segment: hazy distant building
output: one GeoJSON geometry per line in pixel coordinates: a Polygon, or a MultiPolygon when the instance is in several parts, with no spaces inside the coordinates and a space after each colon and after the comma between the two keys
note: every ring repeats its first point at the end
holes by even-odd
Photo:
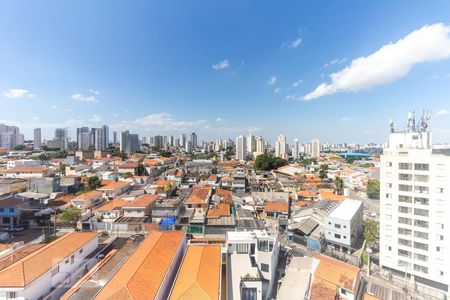
{"type": "Polygon", "coordinates": [[[299,141],[298,139],[294,139],[292,150],[292,156],[294,160],[297,160],[299,157],[299,141]]]}
{"type": "Polygon", "coordinates": [[[4,124],[0,124],[0,147],[3,147],[10,150],[14,149],[15,146],[24,144],[24,135],[20,133],[20,131],[18,127],[14,126],[9,126],[4,124]]]}
{"type": "Polygon", "coordinates": [[[77,128],[77,146],[78,150],[84,150],[82,151],[90,150],[91,148],[91,135],[90,131],[88,127],[80,127],[82,128],[77,128]]]}
{"type": "Polygon", "coordinates": [[[138,134],[130,134],[129,131],[125,131],[121,133],[121,140],[120,147],[121,151],[126,153],[129,154],[136,152],[139,148],[139,139],[138,134]]]}
{"type": "Polygon", "coordinates": [[[317,139],[313,139],[311,142],[311,157],[316,158],[320,156],[320,152],[321,148],[320,145],[320,141],[317,139]]]}
{"type": "Polygon", "coordinates": [[[186,139],[185,146],[185,151],[186,153],[191,154],[193,149],[192,142],[193,141],[187,140],[186,139]]]}
{"type": "Polygon", "coordinates": [[[286,138],[285,136],[281,134],[281,136],[280,134],[275,142],[275,156],[278,157],[285,159],[287,158],[286,147],[286,138]]]}
{"type": "Polygon", "coordinates": [[[250,134],[249,134],[247,138],[247,152],[250,154],[254,154],[252,153],[256,151],[256,139],[254,135],[250,134]]]}
{"type": "Polygon", "coordinates": [[[191,133],[190,140],[192,144],[192,148],[195,148],[193,149],[197,148],[198,144],[197,138],[198,138],[196,133],[192,132],[194,133],[191,133]]]}
{"type": "Polygon", "coordinates": [[[40,150],[42,146],[41,128],[35,128],[34,131],[34,150],[40,150]]]}
{"type": "Polygon", "coordinates": [[[247,150],[246,137],[241,135],[237,137],[236,138],[236,151],[235,156],[236,160],[242,161],[246,159],[247,154],[247,150]]]}
{"type": "Polygon", "coordinates": [[[187,138],[186,134],[182,133],[184,134],[180,134],[180,147],[185,147],[186,142],[187,138]]]}
{"type": "Polygon", "coordinates": [[[117,144],[119,142],[118,139],[117,132],[115,131],[113,131],[113,144],[117,144]]]}
{"type": "Polygon", "coordinates": [[[55,131],[55,133],[52,145],[54,148],[58,148],[62,150],[67,150],[68,146],[68,140],[67,129],[63,128],[56,128],[55,131]]]}

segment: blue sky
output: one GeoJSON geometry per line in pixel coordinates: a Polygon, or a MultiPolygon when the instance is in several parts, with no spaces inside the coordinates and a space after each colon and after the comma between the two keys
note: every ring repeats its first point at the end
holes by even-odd
{"type": "Polygon", "coordinates": [[[196,131],[201,139],[232,137],[250,132],[263,136],[272,142],[278,134],[284,133],[290,141],[296,137],[305,142],[317,137],[324,142],[384,142],[387,138],[389,119],[393,118],[399,128],[405,126],[407,111],[429,109],[432,113],[430,124],[436,142],[450,142],[450,1],[433,1],[433,5],[425,1],[192,1],[28,1],[0,1],[0,122],[18,125],[29,139],[32,135],[32,127],[42,127],[45,139],[51,137],[55,127],[67,127],[72,131],[81,125],[96,126],[107,124],[119,131],[126,128],[147,136],[196,131]],[[389,43],[395,46],[379,50],[389,43]]]}

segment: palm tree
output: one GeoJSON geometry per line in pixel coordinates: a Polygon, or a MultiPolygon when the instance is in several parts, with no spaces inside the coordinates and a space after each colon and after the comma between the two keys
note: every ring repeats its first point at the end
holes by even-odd
{"type": "Polygon", "coordinates": [[[344,187],[344,182],[342,178],[338,176],[336,176],[335,181],[334,180],[336,190],[339,195],[341,195],[343,193],[344,187]]]}

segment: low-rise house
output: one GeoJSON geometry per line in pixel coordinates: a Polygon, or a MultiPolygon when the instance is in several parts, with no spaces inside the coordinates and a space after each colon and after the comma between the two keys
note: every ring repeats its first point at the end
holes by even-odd
{"type": "Polygon", "coordinates": [[[159,198],[151,204],[152,223],[160,224],[160,228],[165,230],[169,229],[173,229],[180,212],[182,208],[182,200],[175,198],[176,199],[164,198],[159,198]]]}
{"type": "Polygon", "coordinates": [[[0,271],[0,299],[58,299],[64,292],[67,287],[67,283],[74,282],[81,274],[85,268],[90,268],[97,260],[94,258],[90,260],[86,258],[98,248],[98,234],[94,232],[73,232],[63,236],[48,244],[35,250],[35,251],[8,265],[3,267],[0,271]]]}
{"type": "Polygon", "coordinates": [[[144,240],[134,252],[106,283],[94,298],[95,300],[118,299],[149,299],[164,300],[168,299],[170,292],[172,286],[182,259],[186,249],[185,233],[182,231],[171,231],[165,232],[153,231],[144,240]]]}
{"type": "Polygon", "coordinates": [[[212,189],[208,186],[200,186],[194,188],[188,198],[186,199],[185,204],[188,208],[202,208],[206,211],[209,205],[209,203],[212,193],[212,189]]]}
{"type": "Polygon", "coordinates": [[[220,183],[221,188],[224,189],[230,190],[232,189],[233,179],[233,178],[229,176],[225,176],[221,178],[220,183]]]}
{"type": "Polygon", "coordinates": [[[207,184],[212,186],[215,187],[218,183],[218,176],[214,174],[210,174],[206,182],[207,184]]]}
{"type": "Polygon", "coordinates": [[[246,190],[246,177],[244,173],[245,172],[239,171],[238,172],[234,172],[232,175],[233,180],[232,181],[232,187],[231,187],[234,192],[240,193],[244,193],[246,190]]]}
{"type": "Polygon", "coordinates": [[[359,268],[353,266],[332,258],[319,254],[315,254],[314,257],[317,261],[318,265],[313,270],[311,278],[311,283],[307,299],[316,300],[314,299],[329,300],[341,299],[350,300],[354,300],[357,294],[361,277],[361,273],[359,268]]]}
{"type": "Polygon", "coordinates": [[[303,201],[316,201],[318,198],[318,193],[313,191],[307,190],[302,190],[297,192],[297,199],[303,201]]]}
{"type": "Polygon", "coordinates": [[[331,244],[334,249],[339,249],[344,252],[353,252],[354,249],[359,241],[361,241],[364,228],[363,215],[363,205],[362,201],[350,199],[345,199],[336,206],[325,219],[325,238],[328,243],[331,244]]]}
{"type": "Polygon", "coordinates": [[[1,200],[0,201],[0,226],[8,227],[21,224],[21,216],[24,209],[30,207],[26,201],[15,199],[10,198],[1,200]]]}
{"type": "Polygon", "coordinates": [[[94,207],[97,206],[105,200],[102,196],[102,192],[93,190],[95,191],[90,191],[86,193],[79,195],[78,196],[71,200],[71,202],[74,207],[79,209],[85,212],[94,207]]]}
{"type": "Polygon", "coordinates": [[[0,195],[6,194],[10,194],[19,193],[27,190],[28,186],[28,182],[26,179],[16,178],[0,178],[0,195]]]}
{"type": "Polygon", "coordinates": [[[345,199],[344,195],[339,195],[335,193],[331,192],[323,192],[319,193],[319,199],[321,200],[325,200],[339,202],[344,200],[345,199]]]}
{"type": "Polygon", "coordinates": [[[121,198],[117,198],[107,202],[100,206],[95,210],[95,214],[100,221],[105,222],[112,222],[114,221],[121,216],[122,216],[122,207],[125,206],[131,202],[125,200],[121,198]]]}
{"type": "Polygon", "coordinates": [[[28,178],[45,177],[51,175],[51,171],[49,168],[43,167],[16,167],[14,168],[0,171],[0,175],[2,175],[2,173],[5,177],[14,178],[28,178]]]}
{"type": "Polygon", "coordinates": [[[32,192],[48,194],[61,191],[60,184],[61,178],[59,177],[40,177],[36,178],[30,178],[29,181],[29,190],[32,192]]]}
{"type": "Polygon", "coordinates": [[[121,181],[116,181],[101,187],[97,189],[99,191],[103,193],[103,197],[107,199],[112,199],[124,193],[130,189],[131,187],[131,182],[121,181]]]}
{"type": "Polygon", "coordinates": [[[81,177],[86,175],[91,169],[91,167],[87,165],[71,165],[65,167],[65,175],[68,176],[79,176],[81,177]]]}
{"type": "Polygon", "coordinates": [[[136,175],[138,172],[139,163],[133,162],[126,162],[117,166],[117,171],[123,174],[129,174],[136,175]]]}
{"type": "Polygon", "coordinates": [[[170,300],[194,299],[199,300],[217,300],[222,299],[222,293],[221,289],[222,283],[222,258],[220,245],[189,245],[176,278],[170,294],[170,300]]]}
{"type": "Polygon", "coordinates": [[[268,217],[277,219],[278,217],[282,215],[284,216],[288,216],[289,210],[289,202],[279,201],[265,201],[263,210],[266,216],[268,217]]]}
{"type": "Polygon", "coordinates": [[[270,299],[274,286],[279,254],[279,250],[280,244],[276,235],[273,235],[264,230],[256,230],[252,231],[233,231],[227,232],[226,244],[227,256],[227,276],[226,280],[227,290],[227,297],[230,299],[270,299]]]}
{"type": "Polygon", "coordinates": [[[128,203],[122,207],[123,213],[123,217],[128,218],[140,218],[151,217],[152,210],[151,208],[153,203],[158,199],[160,199],[159,195],[146,194],[138,197],[135,200],[128,203]]]}
{"type": "Polygon", "coordinates": [[[227,203],[219,203],[217,204],[212,204],[209,209],[207,213],[205,229],[205,235],[216,237],[225,237],[227,231],[234,230],[236,225],[234,215],[231,211],[231,205],[227,203]]]}
{"type": "Polygon", "coordinates": [[[81,181],[81,176],[62,176],[61,179],[60,184],[61,192],[66,193],[75,193],[81,190],[82,186],[81,181]]]}
{"type": "Polygon", "coordinates": [[[148,186],[150,186],[150,188],[154,189],[157,194],[168,197],[173,194],[177,186],[175,180],[157,180],[148,186]]]}
{"type": "Polygon", "coordinates": [[[9,160],[6,165],[6,166],[8,170],[20,167],[39,167],[41,166],[41,162],[37,160],[29,159],[20,159],[18,160],[9,160]]]}
{"type": "Polygon", "coordinates": [[[181,169],[172,169],[166,172],[166,179],[169,180],[173,180],[175,181],[177,186],[180,187],[183,181],[184,181],[185,175],[184,171],[181,169]]]}

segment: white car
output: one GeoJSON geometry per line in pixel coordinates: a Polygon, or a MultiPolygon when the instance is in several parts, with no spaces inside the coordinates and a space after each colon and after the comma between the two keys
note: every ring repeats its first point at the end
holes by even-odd
{"type": "Polygon", "coordinates": [[[10,226],[12,227],[8,227],[4,229],[4,231],[9,232],[19,232],[24,230],[23,226],[10,226]]]}

